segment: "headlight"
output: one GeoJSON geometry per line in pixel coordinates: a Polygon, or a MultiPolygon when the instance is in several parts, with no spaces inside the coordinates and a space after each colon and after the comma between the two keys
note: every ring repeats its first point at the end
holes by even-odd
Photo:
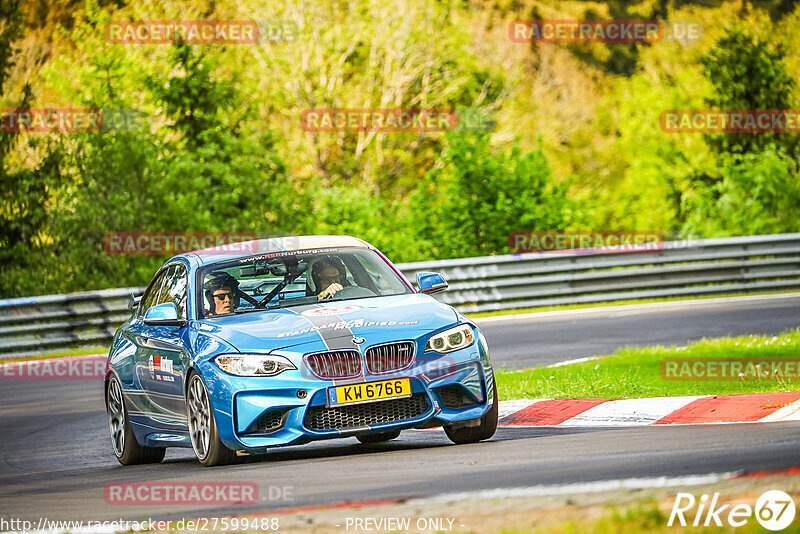
{"type": "Polygon", "coordinates": [[[441,353],[445,353],[465,348],[474,343],[474,335],[469,325],[460,325],[440,333],[430,338],[426,346],[425,351],[433,351],[441,353]]]}
{"type": "Polygon", "coordinates": [[[214,361],[219,368],[227,373],[239,376],[274,376],[284,371],[297,368],[287,358],[278,355],[262,354],[225,354],[216,357],[214,361]]]}

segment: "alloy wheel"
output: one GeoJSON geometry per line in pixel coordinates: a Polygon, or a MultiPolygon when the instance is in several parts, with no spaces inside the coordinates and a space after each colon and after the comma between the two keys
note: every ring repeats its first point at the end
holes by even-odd
{"type": "Polygon", "coordinates": [[[121,390],[119,383],[116,378],[112,378],[109,384],[107,399],[107,408],[109,427],[112,443],[116,456],[120,457],[123,455],[125,443],[125,414],[121,390]]]}
{"type": "Polygon", "coordinates": [[[192,445],[198,458],[202,460],[208,455],[210,440],[210,405],[208,395],[202,380],[199,375],[194,375],[191,380],[188,390],[187,399],[187,403],[189,423],[189,429],[192,445]]]}

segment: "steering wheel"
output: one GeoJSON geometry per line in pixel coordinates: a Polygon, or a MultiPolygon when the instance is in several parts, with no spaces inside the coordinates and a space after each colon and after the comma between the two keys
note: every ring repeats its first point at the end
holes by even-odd
{"type": "MultiPolygon", "coordinates": [[[[334,294],[332,298],[337,299],[344,299],[366,297],[377,296],[374,292],[368,289],[362,287],[351,285],[352,286],[347,286],[342,289],[334,294]]],[[[331,300],[329,299],[322,299],[325,300],[331,300]]]]}

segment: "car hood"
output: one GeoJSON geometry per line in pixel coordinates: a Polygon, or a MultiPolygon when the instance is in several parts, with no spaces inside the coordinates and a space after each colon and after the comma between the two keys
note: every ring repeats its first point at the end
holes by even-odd
{"type": "Polygon", "coordinates": [[[327,303],[292,307],[213,318],[194,322],[193,328],[223,339],[241,352],[253,351],[260,352],[292,348],[305,352],[345,346],[352,347],[353,336],[362,337],[371,344],[400,339],[412,339],[426,332],[444,328],[457,322],[458,318],[454,309],[425,294],[406,294],[393,296],[346,300],[327,303]]]}

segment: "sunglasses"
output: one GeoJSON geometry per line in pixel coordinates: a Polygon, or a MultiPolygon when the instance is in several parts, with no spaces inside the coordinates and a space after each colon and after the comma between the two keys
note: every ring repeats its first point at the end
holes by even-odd
{"type": "Polygon", "coordinates": [[[232,293],[230,292],[226,292],[224,293],[216,294],[212,295],[217,299],[221,301],[222,301],[228,298],[232,298],[232,293]]]}

